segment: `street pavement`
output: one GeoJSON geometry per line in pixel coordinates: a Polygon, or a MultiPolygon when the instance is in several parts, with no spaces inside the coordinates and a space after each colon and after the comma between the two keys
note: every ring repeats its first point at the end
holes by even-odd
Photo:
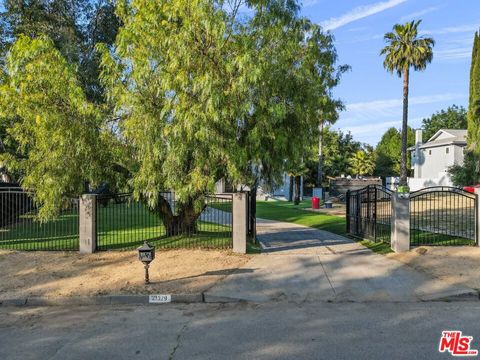
{"type": "Polygon", "coordinates": [[[307,303],[271,302],[259,304],[240,303],[230,304],[180,304],[137,306],[114,306],[23,308],[0,308],[0,360],[11,360],[50,359],[54,360],[93,359],[206,359],[214,360],[239,359],[257,360],[278,359],[382,359],[445,359],[452,358],[450,354],[437,352],[442,330],[462,330],[464,335],[474,336],[472,349],[480,349],[480,322],[477,315],[480,308],[479,302],[377,303],[307,303]]]}
{"type": "Polygon", "coordinates": [[[263,248],[263,254],[254,257],[242,267],[207,292],[206,297],[241,299],[255,302],[278,301],[290,301],[299,302],[311,301],[398,302],[426,301],[440,299],[452,299],[458,297],[478,299],[478,292],[460,284],[448,283],[411,268],[400,262],[375,253],[348,238],[328,232],[290,223],[262,220],[257,222],[258,238],[263,248]]]}

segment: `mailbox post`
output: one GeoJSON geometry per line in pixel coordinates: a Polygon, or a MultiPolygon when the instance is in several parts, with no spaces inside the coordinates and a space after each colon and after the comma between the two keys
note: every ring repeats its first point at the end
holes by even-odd
{"type": "Polygon", "coordinates": [[[155,247],[149,245],[147,241],[145,241],[143,245],[138,248],[139,260],[144,264],[145,272],[145,284],[149,284],[149,264],[154,260],[155,256],[155,247]]]}

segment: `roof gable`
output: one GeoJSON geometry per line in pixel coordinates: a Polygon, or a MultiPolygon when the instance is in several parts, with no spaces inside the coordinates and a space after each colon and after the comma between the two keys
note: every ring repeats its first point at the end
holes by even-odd
{"type": "Polygon", "coordinates": [[[444,141],[448,140],[455,141],[466,141],[467,134],[467,130],[459,129],[440,129],[425,143],[428,143],[438,141],[444,141]]]}

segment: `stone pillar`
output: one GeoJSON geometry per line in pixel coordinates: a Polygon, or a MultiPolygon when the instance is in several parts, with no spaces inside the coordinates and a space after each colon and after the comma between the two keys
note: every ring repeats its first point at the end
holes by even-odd
{"type": "Polygon", "coordinates": [[[92,194],[86,194],[81,196],[80,200],[79,213],[79,237],[80,253],[91,253],[95,252],[96,248],[97,239],[96,222],[96,195],[92,194]]]}
{"type": "Polygon", "coordinates": [[[479,232],[480,230],[480,188],[475,188],[474,190],[476,195],[477,195],[476,203],[476,207],[475,212],[476,210],[476,215],[475,232],[476,246],[480,246],[479,232]]]}
{"type": "Polygon", "coordinates": [[[247,215],[247,199],[248,193],[234,193],[233,196],[233,248],[233,252],[245,254],[246,253],[247,233],[248,222],[247,215]]]}
{"type": "Polygon", "coordinates": [[[410,201],[408,193],[395,193],[392,194],[392,204],[391,227],[391,249],[395,252],[404,252],[410,250],[410,201]]]}

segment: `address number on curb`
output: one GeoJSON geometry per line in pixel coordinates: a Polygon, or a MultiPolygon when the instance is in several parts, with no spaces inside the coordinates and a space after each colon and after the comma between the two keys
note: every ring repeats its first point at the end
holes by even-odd
{"type": "Polygon", "coordinates": [[[149,303],[170,303],[171,301],[171,295],[149,295],[149,303]]]}

